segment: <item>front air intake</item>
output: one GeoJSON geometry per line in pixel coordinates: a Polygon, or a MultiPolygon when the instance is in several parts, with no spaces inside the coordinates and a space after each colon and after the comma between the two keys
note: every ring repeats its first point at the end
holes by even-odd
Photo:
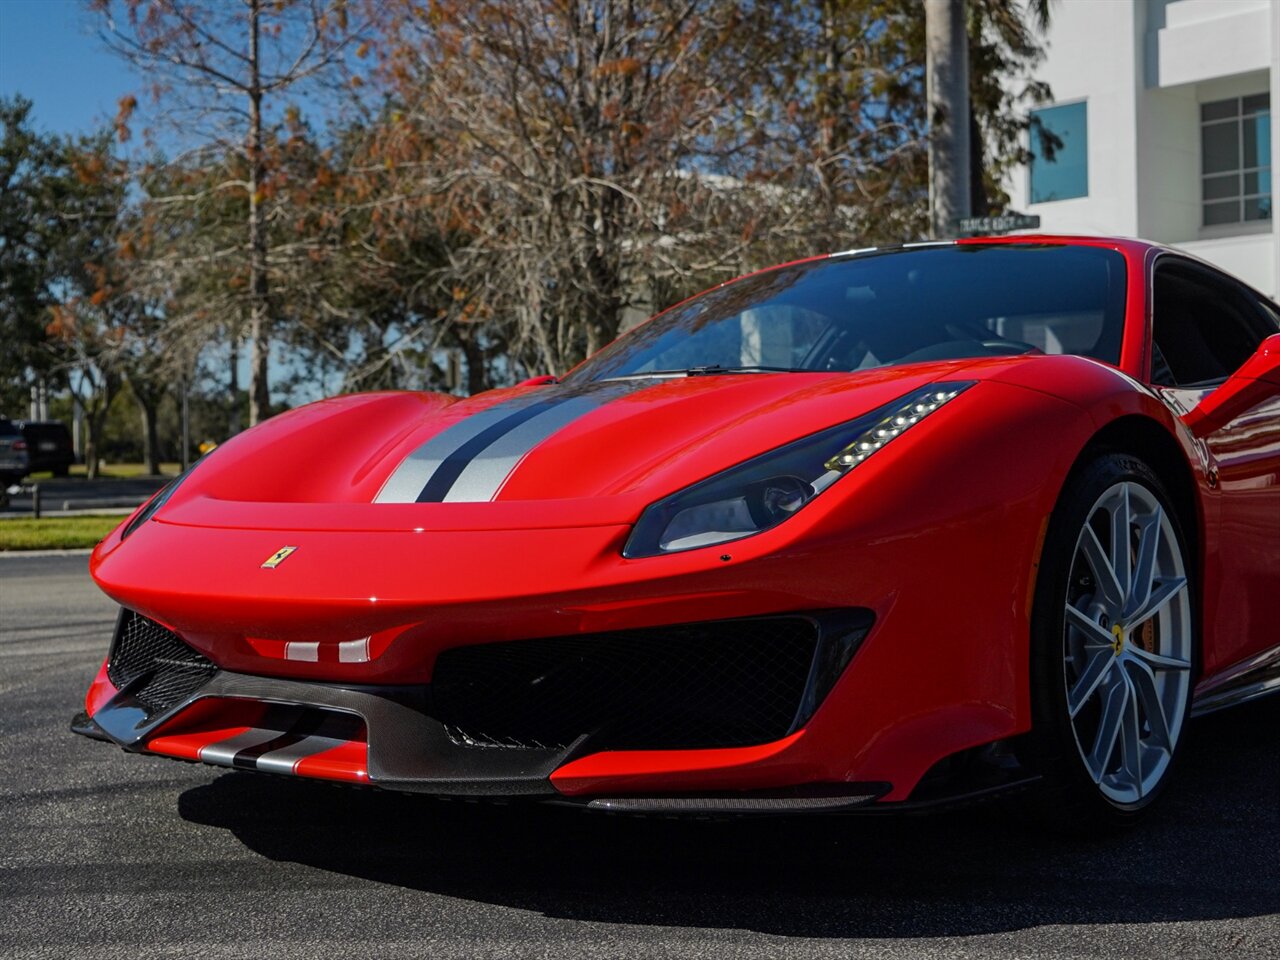
{"type": "MultiPolygon", "coordinates": [[[[430,688],[431,713],[459,745],[496,748],[562,749],[587,736],[593,749],[681,749],[731,747],[766,743],[785,737],[803,724],[829,688],[827,657],[820,654],[839,637],[825,636],[819,622],[807,616],[777,616],[477,645],[446,650],[437,659],[430,688]]],[[[854,640],[848,654],[870,625],[870,616],[838,635],[854,640]]],[[[837,673],[848,663],[848,655],[840,655],[832,666],[837,673]]]]}
{"type": "Polygon", "coordinates": [[[186,644],[178,635],[156,622],[126,608],[121,612],[108,660],[107,672],[109,680],[119,690],[127,692],[154,716],[180,703],[206,683],[217,671],[217,667],[209,660],[186,644]]]}

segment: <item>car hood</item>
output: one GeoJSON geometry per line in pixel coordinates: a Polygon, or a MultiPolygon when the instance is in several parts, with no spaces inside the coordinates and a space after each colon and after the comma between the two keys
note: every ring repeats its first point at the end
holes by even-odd
{"type": "Polygon", "coordinates": [[[933,381],[970,377],[973,361],[949,361],[849,373],[740,374],[541,385],[492,391],[466,399],[419,393],[379,393],[333,398],[288,412],[230,440],[202,461],[156,517],[161,521],[196,525],[342,529],[516,527],[629,523],[650,502],[735,464],[814,432],[860,416],[933,381]]]}

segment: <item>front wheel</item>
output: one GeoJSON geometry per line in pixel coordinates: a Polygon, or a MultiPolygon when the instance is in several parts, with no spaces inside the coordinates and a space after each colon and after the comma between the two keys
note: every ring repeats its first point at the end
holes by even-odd
{"type": "Polygon", "coordinates": [[[1032,629],[1032,663],[1036,745],[1049,787],[1043,799],[1052,822],[1070,830],[1128,823],[1153,803],[1165,788],[1177,758],[1189,709],[1196,647],[1191,564],[1177,515],[1159,479],[1145,463],[1129,455],[1106,454],[1075,474],[1052,517],[1038,579],[1032,629]]]}

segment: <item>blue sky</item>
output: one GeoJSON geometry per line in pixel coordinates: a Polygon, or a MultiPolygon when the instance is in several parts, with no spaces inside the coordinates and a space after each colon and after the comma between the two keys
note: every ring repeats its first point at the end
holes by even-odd
{"type": "MultiPolygon", "coordinates": [[[[0,97],[20,93],[34,102],[35,127],[47,133],[84,134],[99,129],[116,115],[119,98],[133,92],[140,101],[132,123],[135,136],[130,146],[139,146],[147,108],[147,99],[142,92],[142,84],[130,65],[112,54],[96,33],[95,19],[82,0],[0,0],[0,97]]],[[[314,384],[310,390],[305,389],[292,399],[314,399],[322,393],[321,384],[314,384]]],[[[241,355],[240,384],[248,384],[248,350],[241,355]]],[[[283,374],[279,355],[273,358],[275,378],[283,374]]]]}
{"type": "Polygon", "coordinates": [[[0,95],[9,96],[19,93],[34,101],[37,127],[49,133],[87,133],[112,119],[116,112],[118,98],[139,88],[138,80],[127,65],[110,53],[95,34],[93,18],[80,0],[0,0],[0,95]]]}

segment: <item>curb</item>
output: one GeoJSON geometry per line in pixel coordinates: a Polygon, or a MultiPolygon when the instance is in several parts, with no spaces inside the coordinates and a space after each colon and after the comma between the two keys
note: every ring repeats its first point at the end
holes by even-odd
{"type": "Polygon", "coordinates": [[[0,559],[7,558],[59,557],[89,556],[95,548],[74,548],[72,549],[49,549],[27,550],[0,550],[0,559]]]}
{"type": "MultiPolygon", "coordinates": [[[[120,507],[76,508],[68,510],[50,509],[42,511],[42,519],[53,519],[82,516],[125,517],[132,513],[140,504],[127,507],[120,507]]],[[[11,520],[30,520],[35,519],[30,509],[19,511],[10,509],[0,512],[0,522],[11,520]]]]}

